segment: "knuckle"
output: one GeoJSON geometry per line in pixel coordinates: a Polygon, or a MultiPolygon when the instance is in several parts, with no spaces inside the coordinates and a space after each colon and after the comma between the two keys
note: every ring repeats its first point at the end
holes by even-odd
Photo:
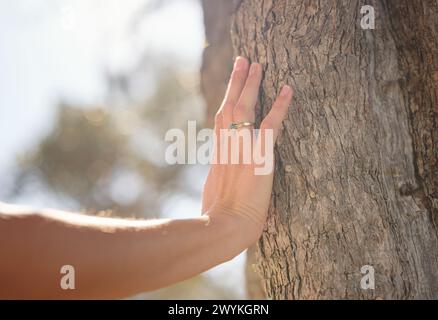
{"type": "Polygon", "coordinates": [[[287,101],[288,101],[287,97],[282,96],[278,96],[276,99],[275,103],[275,107],[277,108],[281,107],[280,108],[285,106],[286,104],[287,106],[287,101]]]}
{"type": "Polygon", "coordinates": [[[259,75],[257,74],[252,74],[248,75],[248,80],[246,80],[252,84],[256,83],[257,82],[258,82],[259,75]]]}
{"type": "Polygon", "coordinates": [[[223,112],[219,111],[215,114],[214,119],[214,123],[217,125],[221,123],[222,121],[222,113],[223,112]]]}
{"type": "Polygon", "coordinates": [[[263,130],[268,129],[272,129],[274,126],[274,124],[271,119],[267,118],[265,118],[262,122],[260,126],[260,129],[263,130]]]}
{"type": "Polygon", "coordinates": [[[230,101],[225,101],[222,109],[223,109],[224,112],[228,112],[233,109],[234,106],[233,103],[229,102],[230,101]]]}
{"type": "Polygon", "coordinates": [[[243,118],[248,115],[245,109],[241,104],[240,106],[236,106],[236,107],[233,112],[233,114],[234,118],[239,119],[243,118]]]}
{"type": "Polygon", "coordinates": [[[240,102],[235,106],[234,111],[239,112],[244,112],[245,109],[246,111],[246,109],[245,105],[241,102],[240,102]]]}
{"type": "Polygon", "coordinates": [[[234,103],[233,103],[229,101],[228,100],[225,104],[224,109],[227,110],[232,110],[234,107],[234,103]]]}
{"type": "Polygon", "coordinates": [[[291,101],[291,97],[285,96],[286,95],[281,95],[277,98],[278,102],[278,107],[283,108],[288,107],[291,101]]]}
{"type": "Polygon", "coordinates": [[[244,74],[243,70],[236,70],[238,71],[233,71],[231,75],[231,79],[234,81],[235,80],[244,80],[245,78],[245,72],[244,74]]]}
{"type": "Polygon", "coordinates": [[[255,72],[253,73],[248,75],[248,77],[247,82],[252,86],[257,86],[259,82],[261,79],[261,73],[257,72],[255,72]]]}

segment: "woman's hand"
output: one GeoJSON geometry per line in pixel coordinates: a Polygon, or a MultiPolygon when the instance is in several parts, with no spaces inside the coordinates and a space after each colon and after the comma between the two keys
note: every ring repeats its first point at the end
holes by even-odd
{"type": "MultiPolygon", "coordinates": [[[[204,216],[189,219],[144,221],[93,217],[53,210],[35,210],[28,208],[0,205],[0,298],[42,299],[55,298],[109,298],[129,296],[135,293],[156,289],[191,277],[212,267],[229,260],[244,250],[259,238],[265,222],[271,193],[273,173],[256,175],[256,163],[238,164],[224,164],[212,164],[204,190],[203,209],[204,216]],[[60,285],[62,265],[71,265],[77,274],[74,290],[64,290],[60,285]]],[[[254,121],[254,111],[261,79],[261,65],[255,64],[250,65],[245,58],[237,58],[224,101],[216,117],[216,134],[234,123],[254,121]]],[[[255,141],[262,141],[260,151],[271,141],[273,145],[292,98],[292,89],[285,86],[261,126],[261,132],[255,141]],[[273,130],[273,137],[269,138],[269,130],[273,130]]],[[[238,158],[242,158],[251,146],[238,144],[236,148],[222,148],[225,140],[219,138],[217,152],[227,155],[233,151],[238,152],[238,158]]],[[[233,134],[254,129],[246,127],[232,130],[233,134]]]]}
{"type": "MultiPolygon", "coordinates": [[[[292,99],[293,93],[291,86],[284,86],[268,114],[261,124],[257,143],[248,145],[240,142],[233,151],[231,143],[226,149],[223,136],[221,137],[220,131],[229,130],[236,132],[244,130],[253,131],[253,127],[245,127],[238,129],[228,129],[232,123],[255,122],[255,107],[258,97],[259,88],[262,77],[262,68],[260,64],[256,63],[249,64],[248,60],[242,57],[238,57],[235,62],[224,100],[215,117],[215,131],[216,139],[215,152],[219,161],[222,152],[229,152],[225,157],[229,160],[231,151],[239,153],[239,164],[222,163],[213,163],[209,172],[204,189],[203,198],[203,213],[210,216],[221,215],[228,215],[236,221],[252,241],[256,241],[260,236],[266,220],[271,193],[273,177],[273,169],[267,174],[255,174],[257,165],[251,156],[251,163],[242,163],[243,153],[248,151],[254,155],[257,149],[250,147],[258,145],[263,151],[266,143],[274,144],[292,99]],[[267,133],[271,129],[272,137],[267,133]]],[[[269,155],[265,154],[265,159],[273,159],[273,150],[268,148],[269,155]]]]}

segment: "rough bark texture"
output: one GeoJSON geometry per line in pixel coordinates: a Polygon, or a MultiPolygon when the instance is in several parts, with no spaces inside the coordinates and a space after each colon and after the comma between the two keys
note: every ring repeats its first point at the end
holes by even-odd
{"type": "Polygon", "coordinates": [[[257,261],[257,256],[256,254],[258,249],[256,244],[247,249],[246,255],[245,278],[246,290],[246,294],[248,299],[255,299],[259,300],[266,299],[266,296],[262,282],[262,279],[257,271],[256,265],[257,261]]]}
{"type": "Polygon", "coordinates": [[[371,299],[438,298],[438,251],[437,230],[433,223],[436,218],[438,205],[437,115],[438,91],[438,17],[437,0],[379,0],[363,2],[358,0],[317,1],[313,0],[243,0],[237,8],[232,25],[232,37],[235,54],[243,55],[263,64],[264,74],[258,109],[258,118],[267,113],[282,84],[289,83],[295,87],[295,99],[276,149],[277,162],[271,206],[266,230],[258,245],[256,266],[262,277],[268,297],[279,299],[305,299],[362,298],[371,299]],[[373,5],[376,12],[376,30],[360,29],[361,5],[373,5]],[[375,267],[375,290],[362,290],[360,269],[364,264],[375,267]]]}
{"type": "Polygon", "coordinates": [[[409,107],[415,158],[420,190],[416,189],[410,190],[423,200],[431,215],[436,231],[438,224],[438,98],[438,0],[414,0],[412,1],[385,1],[385,8],[388,13],[390,26],[396,42],[400,66],[404,73],[400,84],[404,93],[404,97],[409,107]]]}

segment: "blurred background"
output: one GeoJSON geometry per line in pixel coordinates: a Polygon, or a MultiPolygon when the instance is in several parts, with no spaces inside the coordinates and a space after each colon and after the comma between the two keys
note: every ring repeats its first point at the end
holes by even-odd
{"type": "MultiPolygon", "coordinates": [[[[115,216],[146,218],[168,217],[179,218],[200,215],[202,186],[208,170],[208,166],[192,165],[169,166],[164,162],[165,132],[172,128],[186,129],[188,120],[198,120],[198,130],[206,121],[206,104],[200,92],[200,72],[203,49],[208,45],[205,40],[202,8],[199,0],[18,0],[12,1],[0,0],[0,201],[100,214],[109,209],[115,216]]],[[[244,254],[232,261],[217,267],[197,277],[167,288],[133,297],[140,299],[241,299],[246,297],[244,278],[244,254]]]]}

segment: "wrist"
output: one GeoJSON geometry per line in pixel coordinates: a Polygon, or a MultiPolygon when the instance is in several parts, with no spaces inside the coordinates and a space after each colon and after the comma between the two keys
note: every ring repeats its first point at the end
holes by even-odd
{"type": "Polygon", "coordinates": [[[240,251],[244,250],[258,241],[263,231],[266,219],[266,215],[262,215],[251,208],[240,205],[240,206],[233,205],[231,206],[217,203],[205,214],[213,219],[219,219],[220,223],[231,229],[236,242],[241,244],[244,248],[240,251]]]}

